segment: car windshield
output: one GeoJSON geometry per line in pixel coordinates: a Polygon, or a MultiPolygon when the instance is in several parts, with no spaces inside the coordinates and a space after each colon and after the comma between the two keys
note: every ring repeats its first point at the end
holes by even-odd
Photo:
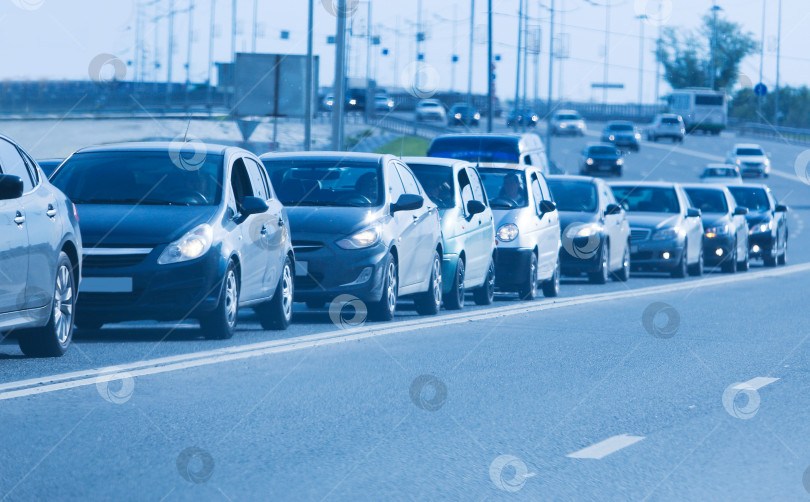
{"type": "Polygon", "coordinates": [[[761,188],[745,187],[728,187],[738,205],[747,208],[751,211],[764,211],[770,209],[770,201],[765,190],[761,188]]]}
{"type": "Polygon", "coordinates": [[[705,177],[730,177],[734,178],[738,176],[735,170],[728,168],[707,168],[702,175],[705,177]]]}
{"type": "Polygon", "coordinates": [[[561,114],[557,116],[557,120],[565,121],[568,120],[579,120],[579,116],[572,114],[561,114]]]}
{"type": "Polygon", "coordinates": [[[595,213],[598,206],[597,190],[595,186],[592,182],[581,181],[555,180],[551,179],[548,183],[558,210],[562,211],[595,213]]]}
{"type": "Polygon", "coordinates": [[[447,158],[486,163],[493,162],[508,163],[519,163],[519,152],[517,142],[493,138],[485,138],[473,136],[460,136],[449,138],[438,138],[434,140],[428,151],[428,157],[435,157],[447,158]]]}
{"type": "Polygon", "coordinates": [[[618,152],[616,148],[609,146],[596,146],[588,148],[588,155],[596,156],[605,155],[618,155],[618,152]]]}
{"type": "Polygon", "coordinates": [[[447,209],[455,206],[455,199],[453,187],[453,169],[447,166],[439,165],[409,163],[408,165],[414,173],[427,194],[439,209],[447,209]]]}
{"type": "Polygon", "coordinates": [[[194,206],[217,205],[221,199],[224,160],[222,155],[205,154],[200,161],[196,152],[181,152],[175,156],[166,151],[112,151],[74,154],[54,176],[51,182],[77,204],[152,205],[181,205],[194,206]]]}
{"type": "Polygon", "coordinates": [[[630,212],[678,213],[680,212],[680,206],[675,189],[667,187],[631,186],[615,186],[611,188],[620,205],[630,212]]]}
{"type": "Polygon", "coordinates": [[[685,190],[691,202],[693,207],[700,209],[704,213],[718,213],[723,214],[728,212],[728,208],[726,196],[722,190],[712,189],[699,189],[689,188],[685,190]]]}
{"type": "Polygon", "coordinates": [[[665,117],[661,119],[661,123],[663,124],[670,125],[677,125],[681,122],[676,118],[670,117],[665,117]]]}
{"type": "Polygon", "coordinates": [[[762,150],[757,148],[740,148],[735,151],[738,156],[763,156],[764,154],[762,150]]]}
{"type": "Polygon", "coordinates": [[[512,169],[482,168],[479,172],[485,187],[486,192],[490,198],[490,206],[494,209],[511,209],[517,207],[527,207],[527,194],[525,180],[522,171],[517,171],[512,169]]]}
{"type": "Polygon", "coordinates": [[[263,161],[280,200],[285,205],[294,206],[372,207],[382,205],[381,172],[379,164],[371,162],[359,162],[348,159],[322,160],[307,160],[265,159],[263,161]]]}
{"type": "Polygon", "coordinates": [[[430,102],[432,103],[422,103],[421,102],[420,107],[425,108],[433,108],[440,107],[442,106],[438,103],[434,103],[430,102]]]}
{"type": "Polygon", "coordinates": [[[608,125],[607,129],[611,131],[624,132],[629,132],[633,131],[633,126],[630,124],[611,124],[609,125],[608,125]]]}

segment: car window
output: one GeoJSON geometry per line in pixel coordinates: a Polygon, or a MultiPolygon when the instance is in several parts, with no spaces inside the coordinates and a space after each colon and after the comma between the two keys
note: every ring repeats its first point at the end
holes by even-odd
{"type": "Polygon", "coordinates": [[[669,187],[641,186],[614,186],[612,189],[614,195],[624,209],[630,212],[644,212],[667,213],[673,214],[681,212],[679,200],[675,188],[669,187]]]}
{"type": "Polygon", "coordinates": [[[704,213],[718,213],[723,214],[728,212],[728,208],[726,200],[725,194],[722,190],[710,189],[696,189],[690,188],[685,190],[692,206],[700,210],[704,213]]]}
{"type": "Polygon", "coordinates": [[[333,159],[316,160],[284,159],[263,159],[273,187],[277,187],[277,196],[284,205],[301,206],[371,207],[383,204],[381,168],[378,162],[360,161],[339,158],[333,159]]]}
{"type": "Polygon", "coordinates": [[[738,205],[747,208],[751,211],[761,211],[771,209],[770,200],[767,193],[763,188],[743,187],[728,187],[738,205]]]}
{"type": "Polygon", "coordinates": [[[34,186],[38,185],[40,181],[40,177],[37,168],[38,163],[33,160],[26,152],[18,148],[18,150],[21,154],[28,168],[30,174],[33,180],[34,186]]]}
{"type": "Polygon", "coordinates": [[[386,168],[386,175],[388,183],[388,189],[390,196],[390,200],[395,203],[405,192],[404,186],[402,182],[399,174],[393,163],[389,163],[386,168]]]}
{"type": "Polygon", "coordinates": [[[394,163],[398,172],[399,172],[401,178],[405,189],[405,193],[417,195],[421,195],[421,192],[419,188],[419,185],[411,171],[403,165],[398,163],[394,163]]]}
{"type": "Polygon", "coordinates": [[[618,151],[615,147],[604,145],[605,146],[601,145],[597,146],[593,146],[589,148],[586,152],[587,155],[614,155],[619,156],[618,151]]]}
{"type": "Polygon", "coordinates": [[[763,156],[764,154],[762,150],[758,148],[738,148],[736,151],[736,155],[741,156],[763,156]]]}
{"type": "Polygon", "coordinates": [[[532,193],[535,200],[535,204],[539,215],[540,213],[540,202],[544,200],[543,193],[537,178],[534,175],[531,184],[532,193]]]}
{"type": "Polygon", "coordinates": [[[33,188],[33,181],[26,165],[16,146],[5,140],[0,139],[0,168],[4,174],[16,176],[20,177],[23,182],[24,192],[30,192],[33,188]]]}
{"type": "MultiPolygon", "coordinates": [[[[440,165],[422,164],[409,163],[408,165],[411,170],[416,176],[429,198],[441,209],[447,209],[455,206],[455,196],[453,188],[454,184],[452,167],[440,165]]],[[[401,188],[403,185],[399,182],[401,188]]],[[[395,172],[394,175],[399,177],[395,172]]]]}
{"type": "Polygon", "coordinates": [[[475,170],[471,168],[467,168],[466,171],[471,184],[471,186],[473,193],[473,197],[477,200],[487,205],[487,199],[482,183],[478,174],[475,170]]]}
{"type": "Polygon", "coordinates": [[[482,178],[484,186],[489,197],[491,207],[494,209],[510,209],[518,207],[526,207],[527,203],[527,189],[523,172],[512,169],[486,168],[482,168],[478,170],[482,178]]]}
{"type": "Polygon", "coordinates": [[[251,185],[250,178],[246,165],[243,158],[239,158],[234,162],[231,174],[231,184],[238,211],[242,212],[242,205],[245,197],[254,196],[255,194],[251,185]]]}
{"type": "Polygon", "coordinates": [[[462,202],[462,206],[466,214],[467,205],[470,201],[474,200],[473,192],[470,180],[468,175],[465,169],[460,169],[457,175],[462,202]]]}
{"type": "Polygon", "coordinates": [[[253,159],[247,158],[243,158],[245,162],[250,180],[255,196],[266,200],[270,199],[269,193],[266,181],[262,175],[263,168],[258,165],[253,159]]]}

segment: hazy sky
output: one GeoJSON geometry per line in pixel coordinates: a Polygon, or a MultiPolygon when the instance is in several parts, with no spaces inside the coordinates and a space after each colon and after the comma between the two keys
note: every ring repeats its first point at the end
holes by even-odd
{"type": "MultiPolygon", "coordinates": [[[[137,0],[0,0],[0,42],[3,46],[0,79],[87,79],[90,61],[99,54],[110,53],[129,63],[135,59],[137,0]]],[[[609,82],[625,84],[625,90],[609,92],[611,102],[635,102],[638,97],[640,21],[634,17],[645,12],[675,27],[694,28],[713,3],[708,0],[555,0],[557,31],[567,33],[569,58],[563,61],[562,81],[556,64],[554,83],[556,95],[562,87],[565,96],[578,100],[601,100],[601,91],[591,91],[591,82],[602,82],[607,3],[610,7],[609,82]],[[658,2],[663,4],[662,15],[658,15],[658,2]]],[[[453,86],[452,53],[461,57],[455,72],[455,90],[467,91],[470,0],[426,0],[422,16],[428,38],[422,49],[441,90],[453,86]]],[[[401,85],[416,54],[414,29],[417,13],[417,0],[371,0],[374,32],[382,37],[382,45],[373,48],[375,73],[380,86],[401,85]],[[382,48],[389,48],[389,56],[381,56],[382,48]]],[[[173,81],[185,81],[188,46],[188,0],[141,0],[144,23],[143,34],[147,79],[155,75],[155,14],[160,15],[157,33],[158,79],[166,80],[168,40],[168,11],[171,3],[178,12],[174,20],[173,81]]],[[[305,0],[258,0],[258,52],[305,53],[307,4],[305,0]],[[282,30],[290,31],[288,40],[281,39],[282,30]]],[[[806,27],[810,18],[809,0],[783,0],[782,53],[782,83],[794,85],[810,84],[810,56],[805,56],[810,36],[806,27]]],[[[493,0],[495,52],[502,57],[497,66],[497,93],[504,99],[514,95],[518,0],[493,0]]],[[[211,0],[194,0],[191,81],[204,81],[207,77],[211,0]]],[[[333,76],[334,46],[326,44],[327,37],[335,32],[335,20],[322,0],[315,0],[315,52],[321,56],[321,85],[331,85],[333,76]]],[[[727,17],[740,23],[758,39],[761,34],[763,0],[717,0],[727,17]]],[[[483,92],[486,87],[486,0],[475,0],[476,41],[473,62],[475,92],[483,92]]],[[[527,0],[533,25],[539,26],[542,34],[539,87],[540,95],[545,98],[548,78],[548,9],[551,0],[527,0]]],[[[214,61],[229,61],[231,50],[231,0],[216,0],[214,61]]],[[[773,89],[775,79],[778,0],[767,0],[764,82],[773,89]]],[[[362,0],[352,20],[358,38],[352,39],[351,77],[365,74],[367,1],[362,0]]],[[[653,101],[655,60],[651,52],[658,28],[654,20],[645,24],[644,101],[653,101]]],[[[253,0],[238,0],[238,51],[250,51],[253,28],[253,0]]],[[[740,70],[755,84],[759,74],[759,54],[746,60],[740,70]]],[[[529,97],[534,96],[534,64],[529,59],[529,97]]],[[[134,77],[134,65],[128,67],[128,80],[134,77]]]]}

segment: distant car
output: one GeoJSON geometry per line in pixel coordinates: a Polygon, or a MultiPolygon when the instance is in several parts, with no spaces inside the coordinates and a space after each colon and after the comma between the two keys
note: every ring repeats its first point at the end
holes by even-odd
{"type": "Polygon", "coordinates": [[[375,111],[393,111],[395,105],[394,101],[385,94],[377,94],[374,101],[375,107],[375,111]]]}
{"type": "Polygon", "coordinates": [[[438,136],[431,141],[427,151],[427,157],[438,157],[456,159],[476,163],[490,163],[521,164],[535,167],[544,173],[552,172],[552,167],[548,162],[546,151],[543,142],[537,134],[532,132],[520,134],[452,134],[438,136]]]}
{"type": "Polygon", "coordinates": [[[439,100],[431,99],[425,99],[418,102],[415,111],[415,116],[417,121],[431,121],[433,120],[441,122],[446,122],[446,112],[443,104],[439,100]]]}
{"type": "Polygon", "coordinates": [[[59,158],[52,158],[50,159],[45,159],[37,160],[37,163],[40,167],[48,179],[56,169],[64,160],[59,158]]]}
{"type": "Polygon", "coordinates": [[[286,329],[292,317],[294,259],[289,232],[289,222],[257,156],[238,148],[197,143],[128,143],[85,148],[70,156],[51,179],[78,206],[82,237],[85,242],[83,292],[79,299],[76,324],[80,329],[99,329],[104,323],[137,320],[174,321],[198,318],[203,336],[210,339],[227,339],[234,335],[241,306],[254,309],[264,329],[286,329]]]}
{"type": "Polygon", "coordinates": [[[464,307],[466,291],[473,291],[476,305],[492,304],[495,284],[495,233],[493,217],[479,174],[472,164],[462,161],[422,157],[409,157],[403,159],[415,174],[431,200],[437,204],[442,221],[443,263],[443,285],[444,304],[447,309],[456,310],[464,307]]]}
{"type": "Polygon", "coordinates": [[[0,266],[2,281],[0,292],[0,324],[7,335],[16,337],[20,348],[25,355],[33,357],[55,357],[64,354],[72,340],[78,293],[80,288],[82,243],[76,208],[61,191],[48,182],[28,153],[10,139],[0,135],[0,236],[0,266]]]}
{"type": "Polygon", "coordinates": [[[733,164],[708,164],[700,176],[701,181],[704,183],[713,183],[728,185],[739,184],[743,183],[739,168],[733,164]]]}
{"type": "Polygon", "coordinates": [[[542,172],[534,166],[511,164],[481,164],[478,168],[488,195],[495,221],[497,244],[496,275],[496,286],[503,291],[517,291],[520,299],[531,300],[536,297],[538,284],[542,286],[543,294],[547,297],[555,297],[559,294],[561,242],[559,216],[551,193],[542,172]]]}
{"type": "Polygon", "coordinates": [[[573,110],[558,110],[552,117],[550,123],[552,135],[572,135],[583,136],[587,130],[586,123],[579,113],[573,110]]]}
{"type": "Polygon", "coordinates": [[[418,314],[429,315],[438,313],[442,300],[442,240],[439,212],[406,164],[393,156],[339,152],[266,154],[261,157],[290,215],[293,244],[297,258],[296,277],[296,299],[316,308],[347,294],[365,303],[371,320],[386,321],[393,318],[399,296],[413,296],[418,314]]]}
{"type": "Polygon", "coordinates": [[[769,267],[786,264],[789,235],[788,222],[788,207],[777,202],[770,189],[764,185],[728,186],[737,204],[748,209],[747,219],[749,230],[749,252],[751,258],[762,259],[765,265],[769,267]]]}
{"type": "Polygon", "coordinates": [[[653,120],[646,130],[646,136],[649,141],[657,142],[661,138],[669,138],[676,142],[683,142],[686,132],[685,126],[681,116],[674,114],[659,114],[653,120]]]}
{"type": "Polygon", "coordinates": [[[323,98],[322,105],[322,109],[325,111],[332,111],[334,104],[334,97],[332,94],[328,94],[323,98]]]}
{"type": "Polygon", "coordinates": [[[601,141],[604,143],[611,143],[623,150],[631,150],[638,153],[640,146],[641,135],[633,124],[627,121],[612,121],[607,123],[602,133],[601,141]]]}
{"type": "Polygon", "coordinates": [[[654,271],[669,272],[673,277],[682,278],[688,275],[699,276],[703,274],[703,229],[700,210],[692,207],[686,194],[680,185],[671,183],[643,182],[623,183],[613,182],[611,187],[618,202],[627,211],[631,230],[631,268],[635,271],[654,271]]]}
{"type": "Polygon", "coordinates": [[[770,171],[770,162],[769,155],[765,153],[760,145],[754,144],[736,144],[728,153],[726,160],[727,164],[733,164],[738,166],[743,177],[748,176],[761,177],[768,178],[770,171]]]}
{"type": "Polygon", "coordinates": [[[465,126],[478,127],[481,116],[480,113],[473,107],[462,104],[457,104],[452,107],[448,113],[448,126],[465,126]]]}
{"type": "Polygon", "coordinates": [[[701,216],[704,232],[704,260],[707,265],[720,265],[725,273],[734,273],[738,270],[748,270],[749,264],[748,226],[746,222],[747,208],[738,205],[732,195],[727,188],[719,185],[715,186],[701,185],[686,185],[684,188],[693,206],[701,210],[701,216]]]}
{"type": "Polygon", "coordinates": [[[367,89],[363,88],[350,88],[346,90],[346,95],[345,112],[365,112],[366,108],[366,103],[367,89]]]}
{"type": "Polygon", "coordinates": [[[527,108],[523,109],[512,109],[507,116],[506,123],[507,127],[513,128],[514,127],[536,127],[539,117],[533,110],[527,108]]]}
{"type": "Polygon", "coordinates": [[[616,147],[610,143],[596,144],[588,144],[581,153],[580,167],[579,171],[581,175],[598,174],[604,174],[616,176],[621,176],[623,171],[624,159],[623,153],[616,147]]]}
{"type": "Polygon", "coordinates": [[[625,212],[617,203],[611,190],[605,182],[596,178],[577,176],[552,176],[547,179],[560,215],[560,225],[563,248],[561,255],[562,274],[567,275],[579,275],[586,272],[591,283],[605,284],[611,276],[618,281],[628,281],[630,274],[631,265],[630,242],[630,229],[625,212]]]}

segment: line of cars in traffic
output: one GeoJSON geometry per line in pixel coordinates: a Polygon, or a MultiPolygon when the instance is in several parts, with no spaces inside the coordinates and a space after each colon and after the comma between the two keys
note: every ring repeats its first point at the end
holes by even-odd
{"type": "Polygon", "coordinates": [[[10,139],[0,137],[0,223],[11,238],[4,241],[3,270],[10,285],[0,296],[0,329],[16,337],[26,355],[59,356],[69,347],[74,327],[97,330],[110,321],[198,319],[203,337],[222,340],[234,335],[240,308],[253,308],[264,329],[285,329],[292,320],[294,301],[318,309],[341,298],[360,299],[372,320],[392,320],[400,298],[411,297],[419,315],[463,308],[469,291],[477,305],[491,304],[495,291],[516,292],[521,299],[558,296],[561,276],[586,276],[593,283],[628,280],[632,271],[660,271],[678,277],[703,274],[704,263],[721,266],[728,273],[747,269],[751,258],[762,258],[767,266],[786,263],[788,234],[786,212],[766,186],[613,182],[586,176],[552,175],[541,139],[533,134],[477,135],[443,135],[433,140],[425,157],[398,158],[388,155],[330,152],[275,153],[258,156],[238,148],[198,143],[131,143],[82,148],[69,157],[47,178],[41,166],[10,139]]]}

